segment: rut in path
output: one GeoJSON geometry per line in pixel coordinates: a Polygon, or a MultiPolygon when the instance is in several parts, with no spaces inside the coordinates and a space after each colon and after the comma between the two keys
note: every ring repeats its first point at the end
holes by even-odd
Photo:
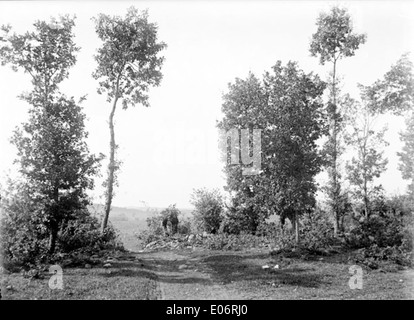
{"type": "Polygon", "coordinates": [[[159,293],[159,299],[164,300],[170,300],[174,299],[181,300],[219,300],[244,299],[241,294],[228,288],[224,285],[217,283],[212,275],[212,270],[199,258],[193,258],[170,251],[168,252],[141,253],[138,257],[143,259],[148,265],[156,276],[159,293]]]}

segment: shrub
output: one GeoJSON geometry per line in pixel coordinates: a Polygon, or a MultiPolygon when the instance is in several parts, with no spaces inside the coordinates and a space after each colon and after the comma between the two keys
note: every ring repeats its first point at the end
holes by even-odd
{"type": "Polygon", "coordinates": [[[372,268],[377,268],[380,261],[390,261],[397,264],[411,266],[413,259],[413,226],[414,228],[413,217],[409,208],[402,206],[398,199],[395,198],[385,202],[380,206],[376,205],[376,209],[368,220],[361,221],[346,237],[347,243],[349,247],[359,249],[356,260],[372,268]]]}
{"type": "Polygon", "coordinates": [[[168,231],[168,233],[174,234],[178,232],[178,227],[179,221],[178,216],[182,213],[177,209],[175,204],[171,205],[167,208],[160,212],[161,218],[162,216],[162,224],[164,229],[165,227],[168,231]]]}
{"type": "Polygon", "coordinates": [[[403,237],[403,224],[399,219],[392,217],[384,216],[386,217],[372,216],[370,219],[361,221],[357,227],[352,230],[347,237],[347,243],[352,248],[364,248],[375,244],[380,247],[394,246],[398,246],[402,244],[403,237]]]}
{"type": "Polygon", "coordinates": [[[220,231],[225,233],[238,235],[243,232],[253,234],[255,234],[259,226],[264,220],[259,213],[256,212],[252,206],[247,207],[243,206],[238,206],[233,203],[233,205],[229,207],[225,214],[224,218],[220,227],[220,231]]]}
{"type": "Polygon", "coordinates": [[[146,219],[147,226],[149,233],[157,236],[161,236],[164,234],[164,230],[162,226],[163,215],[159,214],[159,213],[155,215],[146,219]]]}
{"type": "Polygon", "coordinates": [[[329,222],[328,215],[320,209],[317,208],[309,214],[305,214],[301,217],[300,222],[301,225],[300,230],[300,244],[301,248],[305,249],[313,253],[321,253],[335,243],[334,234],[332,224],[329,222]]]}
{"type": "Polygon", "coordinates": [[[191,203],[194,205],[195,209],[193,213],[194,220],[200,229],[209,233],[217,233],[219,230],[221,222],[223,217],[223,213],[224,205],[222,196],[219,191],[215,189],[211,191],[203,188],[194,190],[191,196],[191,203]]]}
{"type": "Polygon", "coordinates": [[[162,223],[165,217],[171,214],[176,215],[178,223],[176,230],[178,234],[190,234],[192,230],[192,220],[188,218],[181,218],[178,221],[178,217],[182,213],[177,209],[176,209],[174,205],[146,219],[147,229],[141,232],[136,236],[140,240],[145,244],[147,244],[165,237],[165,232],[162,223]]]}
{"type": "Polygon", "coordinates": [[[111,249],[123,249],[123,246],[115,229],[109,224],[103,233],[101,232],[99,220],[95,217],[91,216],[88,212],[78,213],[77,218],[69,221],[61,228],[58,239],[58,244],[60,251],[65,253],[82,249],[86,249],[90,251],[95,251],[111,249]]]}
{"type": "Polygon", "coordinates": [[[55,256],[61,253],[67,253],[78,250],[93,251],[108,249],[122,249],[122,246],[114,229],[111,227],[102,234],[100,231],[100,224],[97,218],[90,215],[87,210],[74,210],[71,215],[69,220],[65,220],[61,226],[58,235],[57,244],[55,255],[51,256],[49,253],[49,233],[45,226],[42,213],[40,209],[36,207],[36,202],[31,199],[29,190],[22,184],[17,182],[9,184],[9,189],[3,192],[3,197],[1,201],[2,216],[0,222],[0,238],[4,260],[6,265],[29,266],[37,265],[48,262],[55,256]]]}
{"type": "Polygon", "coordinates": [[[300,242],[298,247],[295,240],[294,230],[285,226],[283,231],[279,223],[271,222],[262,222],[257,229],[256,235],[261,236],[269,242],[272,248],[272,252],[276,253],[283,252],[288,252],[295,248],[299,249],[308,253],[315,254],[325,254],[326,252],[335,242],[333,235],[333,229],[332,225],[329,221],[327,214],[318,208],[309,213],[304,214],[300,219],[300,242]]]}
{"type": "Polygon", "coordinates": [[[14,183],[10,183],[7,190],[2,190],[3,195],[0,205],[2,214],[0,218],[0,240],[2,247],[2,254],[6,264],[18,264],[23,265],[39,263],[46,258],[48,250],[48,232],[41,220],[36,207],[31,200],[30,194],[24,185],[19,182],[14,183]]]}
{"type": "Polygon", "coordinates": [[[178,233],[183,235],[187,235],[191,234],[193,228],[192,227],[192,220],[189,218],[181,218],[179,223],[178,226],[178,233]]]}

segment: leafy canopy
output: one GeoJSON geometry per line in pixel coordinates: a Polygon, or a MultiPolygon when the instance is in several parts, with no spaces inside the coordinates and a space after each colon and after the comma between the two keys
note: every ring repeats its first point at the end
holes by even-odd
{"type": "Polygon", "coordinates": [[[29,73],[32,79],[33,89],[32,95],[41,96],[43,101],[49,99],[50,95],[56,91],[59,83],[68,77],[69,70],[76,62],[76,58],[75,54],[80,48],[76,46],[73,40],[74,36],[73,32],[73,28],[75,24],[74,19],[66,15],[58,19],[52,18],[50,23],[43,21],[37,21],[34,23],[35,31],[23,33],[19,35],[11,32],[11,28],[9,25],[0,27],[3,34],[0,38],[0,57],[1,65],[10,65],[15,72],[22,68],[25,73],[29,73]]]}
{"type": "Polygon", "coordinates": [[[319,54],[321,64],[323,65],[327,62],[332,62],[345,57],[353,56],[359,45],[365,43],[366,39],[366,34],[354,34],[351,18],[347,10],[336,6],[331,9],[330,13],[321,13],[317,20],[317,32],[313,34],[310,49],[312,56],[318,56],[319,54]]]}
{"type": "Polygon", "coordinates": [[[98,93],[107,93],[108,101],[117,98],[123,98],[123,108],[127,109],[129,105],[133,105],[139,103],[149,107],[148,96],[148,91],[150,86],[158,86],[162,78],[161,67],[165,58],[158,55],[167,45],[163,42],[157,42],[157,24],[148,22],[148,13],[146,10],[140,13],[137,9],[130,7],[125,18],[117,16],[112,17],[105,14],[99,14],[98,17],[93,19],[96,26],[96,31],[99,37],[103,42],[102,46],[98,49],[98,54],[94,57],[99,65],[93,75],[96,80],[100,79],[98,93]]]}

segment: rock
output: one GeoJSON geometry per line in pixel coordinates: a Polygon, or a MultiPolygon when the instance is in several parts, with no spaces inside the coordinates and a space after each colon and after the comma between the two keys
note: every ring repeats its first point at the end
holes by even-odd
{"type": "Polygon", "coordinates": [[[109,263],[107,263],[102,266],[105,268],[109,268],[113,266],[109,263]]]}
{"type": "Polygon", "coordinates": [[[145,247],[146,249],[151,247],[157,244],[157,241],[155,241],[148,243],[145,247]]]}
{"type": "Polygon", "coordinates": [[[270,254],[271,256],[280,254],[282,251],[281,249],[272,249],[270,252],[270,254]]]}
{"type": "Polygon", "coordinates": [[[278,264],[274,266],[274,269],[279,269],[279,265],[278,264]]]}
{"type": "Polygon", "coordinates": [[[6,269],[0,266],[0,274],[6,275],[11,274],[9,273],[11,272],[6,269]]]}
{"type": "Polygon", "coordinates": [[[34,279],[38,279],[42,278],[40,271],[36,269],[31,269],[28,271],[23,273],[23,277],[25,278],[34,279]]]}
{"type": "Polygon", "coordinates": [[[192,234],[188,237],[188,242],[192,242],[194,240],[195,236],[196,235],[192,234]]]}
{"type": "Polygon", "coordinates": [[[92,268],[91,267],[91,265],[89,264],[85,264],[85,268],[88,269],[92,268]]]}
{"type": "Polygon", "coordinates": [[[208,236],[208,234],[205,230],[202,235],[203,238],[207,238],[208,236]]]}
{"type": "Polygon", "coordinates": [[[179,270],[186,269],[188,266],[184,264],[182,266],[181,264],[178,268],[179,270]]]}
{"type": "Polygon", "coordinates": [[[14,290],[13,286],[12,285],[8,285],[7,287],[6,285],[6,290],[10,291],[14,290]]]}
{"type": "Polygon", "coordinates": [[[262,266],[263,271],[264,270],[268,270],[270,267],[267,265],[263,265],[265,266],[262,266]]]}

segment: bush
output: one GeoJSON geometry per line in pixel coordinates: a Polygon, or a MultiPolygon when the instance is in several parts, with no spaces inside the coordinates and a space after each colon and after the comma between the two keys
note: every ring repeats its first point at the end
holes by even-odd
{"type": "Polygon", "coordinates": [[[257,229],[256,235],[264,237],[271,245],[273,253],[289,252],[293,249],[298,249],[304,252],[312,254],[326,254],[336,242],[333,235],[333,228],[326,213],[318,208],[317,208],[310,213],[307,213],[301,216],[300,221],[300,239],[299,246],[296,244],[294,230],[285,226],[283,231],[279,223],[271,222],[262,222],[257,229]]]}
{"type": "Polygon", "coordinates": [[[193,212],[194,221],[202,231],[205,231],[213,234],[218,232],[220,227],[221,222],[223,217],[223,213],[224,205],[222,196],[217,189],[210,191],[206,189],[196,189],[191,196],[191,203],[194,205],[195,209],[193,212]]]}
{"type": "Polygon", "coordinates": [[[312,253],[320,253],[324,251],[335,243],[334,234],[332,225],[329,221],[328,215],[320,209],[316,208],[312,213],[303,215],[300,220],[301,227],[300,228],[300,247],[312,253]]]}
{"type": "Polygon", "coordinates": [[[187,235],[191,234],[193,227],[192,228],[193,222],[190,218],[181,218],[179,223],[178,226],[178,233],[183,235],[187,235]]]}
{"type": "Polygon", "coordinates": [[[401,265],[412,266],[413,257],[413,231],[414,223],[412,214],[409,208],[396,197],[388,201],[384,201],[382,206],[377,205],[373,215],[367,220],[362,221],[348,234],[346,238],[348,246],[358,250],[357,261],[372,268],[377,268],[380,261],[389,261],[401,265]]]}
{"type": "Polygon", "coordinates": [[[226,212],[223,220],[220,227],[220,231],[229,234],[233,234],[237,235],[243,232],[253,234],[255,234],[259,226],[263,221],[260,214],[255,211],[252,207],[236,206],[238,205],[233,204],[226,212]]]}
{"type": "Polygon", "coordinates": [[[44,260],[47,256],[48,240],[49,240],[48,233],[42,222],[38,213],[38,209],[33,205],[28,191],[23,184],[17,182],[15,183],[10,183],[8,190],[2,190],[3,196],[1,200],[0,234],[1,250],[6,264],[16,264],[20,265],[37,264],[44,260]]]}
{"type": "Polygon", "coordinates": [[[365,248],[375,244],[379,247],[400,246],[404,237],[403,230],[404,226],[400,220],[396,218],[387,216],[383,217],[377,216],[372,216],[370,219],[361,221],[357,227],[352,230],[347,236],[347,243],[352,248],[365,248]]]}
{"type": "Polygon", "coordinates": [[[179,221],[178,216],[182,213],[177,209],[175,204],[171,205],[167,208],[160,212],[160,214],[162,218],[161,220],[163,228],[165,228],[169,234],[174,234],[178,232],[178,227],[179,221]]]}
{"type": "Polygon", "coordinates": [[[173,206],[170,207],[158,213],[153,216],[146,219],[147,229],[141,232],[136,236],[140,240],[145,244],[147,244],[165,237],[167,236],[165,233],[162,223],[165,217],[171,214],[175,215],[177,217],[178,225],[176,230],[178,234],[187,235],[191,233],[192,229],[192,220],[188,218],[182,218],[181,217],[179,221],[178,218],[181,214],[181,212],[173,206]]]}
{"type": "MultiPolygon", "coordinates": [[[[23,184],[17,183],[11,183],[8,190],[3,190],[3,195],[1,203],[2,215],[0,221],[0,238],[4,263],[8,265],[25,266],[33,266],[48,262],[54,257],[49,254],[49,233],[45,226],[41,209],[37,208],[34,201],[30,198],[30,193],[23,184]]],[[[122,245],[114,229],[110,226],[103,235],[100,230],[100,223],[96,217],[92,217],[86,209],[73,212],[70,220],[66,220],[60,227],[58,235],[57,244],[54,256],[63,253],[67,253],[80,250],[91,251],[89,252],[106,249],[122,249],[122,245]]]]}
{"type": "Polygon", "coordinates": [[[97,251],[111,249],[118,249],[122,250],[123,246],[116,231],[110,223],[102,234],[99,221],[96,217],[91,216],[88,211],[78,215],[77,219],[68,221],[62,228],[59,234],[58,241],[59,251],[67,253],[81,249],[86,249],[90,251],[97,251]]]}
{"type": "Polygon", "coordinates": [[[148,232],[153,235],[158,236],[160,236],[164,235],[164,230],[162,226],[162,222],[164,217],[160,214],[159,213],[155,215],[146,219],[147,227],[148,232]]]}

